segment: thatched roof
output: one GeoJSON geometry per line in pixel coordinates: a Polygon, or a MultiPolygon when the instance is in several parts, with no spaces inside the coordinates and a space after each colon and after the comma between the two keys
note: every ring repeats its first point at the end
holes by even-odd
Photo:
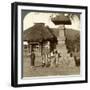
{"type": "Polygon", "coordinates": [[[28,29],[23,32],[23,40],[24,40],[32,42],[41,42],[47,40],[52,40],[57,38],[52,34],[52,33],[49,28],[44,26],[44,23],[36,23],[34,26],[28,29]]]}
{"type": "Polygon", "coordinates": [[[63,16],[65,15],[62,14],[58,15],[55,17],[51,19],[54,24],[57,25],[63,24],[68,25],[72,24],[71,23],[71,22],[68,16],[63,16]]]}

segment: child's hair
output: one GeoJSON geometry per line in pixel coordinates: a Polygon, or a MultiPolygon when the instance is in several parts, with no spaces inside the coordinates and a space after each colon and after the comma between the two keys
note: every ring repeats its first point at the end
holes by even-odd
{"type": "Polygon", "coordinates": [[[34,52],[34,50],[30,51],[33,52],[34,52]]]}
{"type": "Polygon", "coordinates": [[[55,53],[58,53],[56,50],[55,53]]]}
{"type": "Polygon", "coordinates": [[[61,55],[62,54],[58,53],[58,56],[61,57],[61,55]]]}
{"type": "Polygon", "coordinates": [[[55,51],[53,52],[57,54],[58,53],[56,49],[55,51]]]}
{"type": "Polygon", "coordinates": [[[72,57],[72,53],[70,53],[70,57],[72,57]]]}

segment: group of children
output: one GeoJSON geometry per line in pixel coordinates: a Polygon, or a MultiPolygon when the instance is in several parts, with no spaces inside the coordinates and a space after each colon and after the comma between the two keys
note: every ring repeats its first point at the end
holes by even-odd
{"type": "MultiPolygon", "coordinates": [[[[41,55],[42,59],[42,67],[51,67],[56,66],[56,68],[59,64],[59,60],[60,54],[56,51],[58,50],[55,50],[49,53],[45,53],[41,55]]],[[[35,67],[35,55],[34,51],[32,51],[30,57],[31,61],[30,59],[31,63],[32,68],[34,65],[35,67]]]]}
{"type": "MultiPolygon", "coordinates": [[[[44,52],[41,56],[42,60],[41,58],[42,62],[41,60],[42,64],[41,66],[44,67],[54,67],[55,65],[55,67],[59,66],[59,58],[61,57],[60,53],[56,50],[52,50],[54,51],[47,53],[48,52],[44,52]]],[[[69,55],[71,56],[69,57],[73,57],[75,62],[76,67],[77,66],[80,66],[80,54],[79,56],[80,53],[76,51],[75,51],[69,55]]],[[[32,51],[30,55],[30,66],[33,67],[35,66],[35,59],[36,57],[34,51],[32,51]]]]}
{"type": "Polygon", "coordinates": [[[44,67],[48,67],[51,66],[49,67],[58,66],[59,62],[59,52],[58,54],[57,50],[53,51],[49,53],[47,53],[43,55],[42,56],[42,66],[44,67]]]}

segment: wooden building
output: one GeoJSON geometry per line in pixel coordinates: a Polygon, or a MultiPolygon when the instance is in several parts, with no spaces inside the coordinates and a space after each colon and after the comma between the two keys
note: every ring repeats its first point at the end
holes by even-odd
{"type": "Polygon", "coordinates": [[[28,47],[28,49],[30,53],[33,49],[35,51],[36,55],[40,55],[39,56],[44,52],[45,54],[45,52],[49,52],[54,49],[57,42],[57,38],[56,37],[52,32],[50,28],[45,26],[44,23],[34,23],[36,24],[32,27],[28,29],[23,32],[23,42],[27,42],[28,44],[27,49],[28,47]]]}

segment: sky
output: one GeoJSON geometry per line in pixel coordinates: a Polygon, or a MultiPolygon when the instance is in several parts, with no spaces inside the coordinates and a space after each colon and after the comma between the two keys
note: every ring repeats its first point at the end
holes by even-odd
{"type": "MultiPolygon", "coordinates": [[[[23,29],[25,30],[33,26],[35,22],[36,23],[45,23],[45,25],[47,25],[51,28],[58,28],[59,26],[60,25],[55,25],[51,20],[51,16],[55,17],[58,13],[49,13],[35,12],[31,12],[29,13],[24,17],[23,24],[23,29]]],[[[73,19],[70,18],[72,24],[70,25],[65,25],[66,28],[68,28],[76,30],[80,30],[80,21],[78,17],[77,18],[77,14],[76,16],[75,14],[73,19]]],[[[67,16],[69,14],[67,13],[63,15],[67,16]]]]}

